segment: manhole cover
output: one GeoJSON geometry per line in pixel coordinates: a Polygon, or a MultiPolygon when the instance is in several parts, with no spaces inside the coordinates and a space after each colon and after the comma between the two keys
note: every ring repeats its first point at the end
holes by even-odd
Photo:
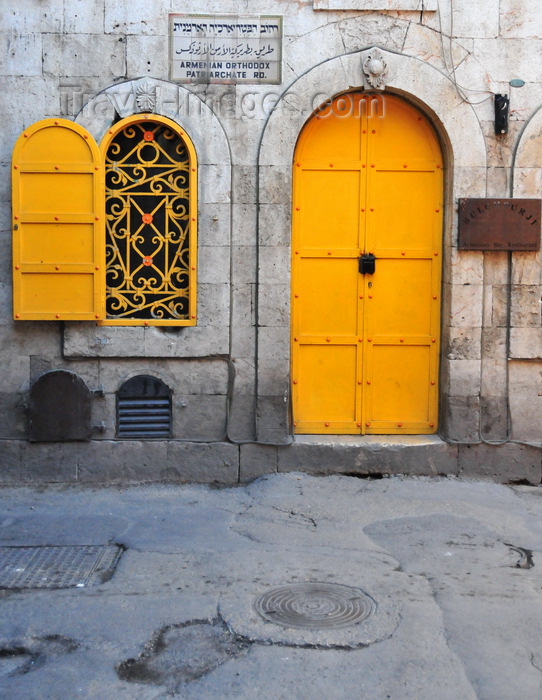
{"type": "Polygon", "coordinates": [[[110,579],[124,548],[115,545],[105,546],[91,546],[50,546],[28,547],[0,547],[0,588],[7,589],[61,588],[94,586],[110,579]]]}
{"type": "Polygon", "coordinates": [[[333,583],[308,583],[291,585],[273,589],[258,597],[254,604],[255,610],[266,620],[285,627],[309,629],[340,628],[354,625],[370,617],[375,612],[375,602],[360,589],[333,583]]]}

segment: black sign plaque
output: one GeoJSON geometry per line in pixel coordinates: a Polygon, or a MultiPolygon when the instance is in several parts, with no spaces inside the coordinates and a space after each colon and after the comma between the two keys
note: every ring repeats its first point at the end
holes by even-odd
{"type": "Polygon", "coordinates": [[[459,200],[458,250],[536,251],[540,249],[541,219],[541,199],[500,199],[466,198],[459,200]]]}

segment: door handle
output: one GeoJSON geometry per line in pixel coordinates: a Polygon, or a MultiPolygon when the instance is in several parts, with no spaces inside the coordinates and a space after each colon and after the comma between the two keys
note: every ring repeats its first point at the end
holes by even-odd
{"type": "Polygon", "coordinates": [[[358,260],[359,274],[375,274],[375,267],[376,257],[371,253],[367,253],[360,256],[358,260]]]}

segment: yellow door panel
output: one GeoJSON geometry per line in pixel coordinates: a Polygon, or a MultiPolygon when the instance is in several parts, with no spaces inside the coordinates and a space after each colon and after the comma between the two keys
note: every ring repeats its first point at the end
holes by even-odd
{"type": "Polygon", "coordinates": [[[298,368],[294,370],[294,395],[300,407],[296,420],[299,430],[310,433],[359,432],[356,422],[357,401],[356,392],[356,384],[352,382],[352,375],[356,376],[357,356],[357,347],[346,345],[322,345],[317,343],[309,345],[300,344],[298,368]]]}
{"type": "Polygon", "coordinates": [[[325,248],[324,255],[329,249],[358,248],[358,231],[360,219],[360,172],[328,170],[305,170],[301,175],[302,182],[300,194],[295,213],[299,222],[299,236],[296,244],[302,248],[325,248]]]}
{"type": "Polygon", "coordinates": [[[105,316],[105,295],[104,182],[100,152],[93,138],[86,130],[70,121],[61,119],[46,119],[31,126],[19,137],[14,148],[12,165],[13,251],[13,296],[14,318],[18,320],[99,320],[105,316]]]}
{"type": "Polygon", "coordinates": [[[337,160],[360,159],[361,153],[363,132],[360,124],[365,121],[367,113],[371,108],[367,106],[367,98],[360,94],[351,93],[337,98],[331,103],[325,104],[308,124],[296,151],[296,159],[302,160],[306,163],[312,160],[320,162],[324,159],[328,159],[327,165],[331,167],[337,166],[337,160]]]}
{"type": "Polygon", "coordinates": [[[299,262],[299,284],[304,293],[298,297],[297,304],[299,319],[299,325],[303,335],[320,335],[325,336],[348,335],[353,336],[357,333],[358,315],[358,276],[356,260],[348,259],[333,259],[307,258],[299,262]]]}
{"type": "Polygon", "coordinates": [[[374,276],[371,300],[366,303],[370,308],[373,335],[397,335],[406,339],[410,336],[424,335],[429,339],[432,318],[431,313],[434,302],[432,292],[432,259],[389,259],[378,258],[376,263],[377,271],[374,276]]]}
{"type": "Polygon", "coordinates": [[[71,273],[46,274],[50,271],[46,270],[42,272],[28,272],[21,279],[21,304],[28,314],[35,314],[40,317],[48,312],[51,307],[55,309],[55,319],[64,320],[72,319],[80,314],[92,314],[94,307],[94,275],[77,272],[71,273]]]}
{"type": "Polygon", "coordinates": [[[419,249],[432,250],[434,246],[433,232],[438,243],[441,237],[440,220],[440,208],[438,200],[435,205],[435,172],[385,171],[378,170],[374,174],[371,190],[368,196],[374,211],[370,219],[371,231],[368,244],[376,249],[383,247],[400,251],[419,249]]]}
{"type": "Polygon", "coordinates": [[[92,263],[94,259],[94,228],[92,224],[76,223],[62,224],[58,223],[36,223],[28,222],[25,228],[25,235],[21,242],[21,263],[92,263]]]}
{"type": "Polygon", "coordinates": [[[294,159],[292,254],[292,359],[294,431],[301,433],[431,433],[437,430],[442,214],[443,203],[442,156],[436,136],[425,116],[395,96],[379,95],[378,110],[366,110],[361,96],[353,93],[324,106],[309,122],[300,137],[294,159]],[[375,266],[358,266],[359,255],[375,255],[375,266]],[[341,99],[351,106],[351,113],[339,116],[341,99]]]}
{"type": "Polygon", "coordinates": [[[431,398],[432,389],[430,375],[430,346],[420,346],[376,345],[373,349],[372,363],[377,368],[369,388],[366,392],[367,414],[371,432],[382,431],[394,433],[408,431],[409,425],[416,424],[418,432],[433,432],[432,423],[437,419],[431,398]]]}
{"type": "Polygon", "coordinates": [[[54,214],[58,216],[62,215],[87,214],[90,218],[93,214],[94,198],[93,184],[95,173],[64,173],[56,172],[30,173],[20,174],[21,202],[20,200],[21,212],[24,216],[40,213],[54,214]]]}

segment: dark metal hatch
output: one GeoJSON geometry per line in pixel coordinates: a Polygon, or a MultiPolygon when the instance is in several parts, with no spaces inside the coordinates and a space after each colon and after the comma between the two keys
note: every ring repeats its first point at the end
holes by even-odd
{"type": "Polygon", "coordinates": [[[117,392],[117,436],[127,438],[166,438],[171,437],[172,410],[172,391],[164,382],[157,378],[149,375],[138,375],[126,381],[117,392]]]}

